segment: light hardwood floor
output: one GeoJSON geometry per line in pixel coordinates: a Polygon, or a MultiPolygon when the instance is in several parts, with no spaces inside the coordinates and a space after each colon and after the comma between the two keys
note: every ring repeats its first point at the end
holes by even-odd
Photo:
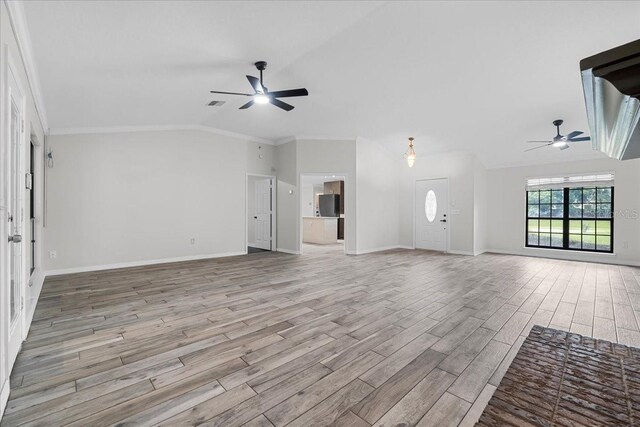
{"type": "Polygon", "coordinates": [[[473,425],[528,332],[534,323],[637,346],[640,342],[637,318],[640,313],[640,269],[614,266],[490,254],[471,257],[402,250],[348,257],[337,251],[310,248],[301,256],[272,253],[72,275],[46,280],[31,330],[14,367],[11,396],[1,425],[83,426],[130,425],[297,426],[335,425],[340,426],[417,426],[473,425]]]}

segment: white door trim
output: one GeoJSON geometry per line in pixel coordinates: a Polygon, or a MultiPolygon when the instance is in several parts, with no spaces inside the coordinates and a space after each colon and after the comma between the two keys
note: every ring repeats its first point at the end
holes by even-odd
{"type": "Polygon", "coordinates": [[[451,218],[452,216],[450,206],[451,208],[450,187],[450,180],[448,176],[437,176],[439,177],[419,178],[415,179],[413,184],[412,203],[412,220],[413,224],[412,229],[412,249],[416,249],[416,192],[417,182],[420,181],[446,180],[447,192],[447,202],[449,205],[447,207],[449,215],[448,220],[448,225],[446,229],[446,252],[449,253],[451,252],[450,247],[450,233],[452,226],[452,222],[451,218]]]}
{"type": "MultiPolygon", "coordinates": [[[[336,176],[336,180],[340,176],[344,182],[345,194],[347,191],[347,184],[349,181],[349,174],[344,172],[335,172],[313,173],[302,172],[298,174],[297,190],[298,188],[298,213],[297,217],[298,223],[297,232],[298,250],[298,254],[303,254],[303,223],[302,219],[303,205],[303,201],[300,194],[302,186],[302,177],[307,176],[313,177],[320,176],[336,176]]],[[[347,248],[348,236],[348,231],[352,224],[355,228],[355,213],[351,214],[351,207],[346,196],[344,199],[344,253],[348,254],[347,248]]]]}
{"type": "Polygon", "coordinates": [[[268,175],[253,173],[246,173],[245,180],[245,239],[244,254],[248,252],[247,248],[249,244],[248,239],[248,208],[249,186],[249,177],[268,178],[272,180],[271,197],[272,208],[271,223],[271,251],[276,251],[277,245],[277,177],[274,175],[268,175]]]}

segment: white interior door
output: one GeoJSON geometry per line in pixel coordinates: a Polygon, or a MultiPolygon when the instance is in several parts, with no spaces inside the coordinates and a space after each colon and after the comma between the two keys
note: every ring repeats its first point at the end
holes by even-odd
{"type": "Polygon", "coordinates": [[[255,182],[255,213],[254,218],[255,222],[255,246],[260,249],[271,250],[272,234],[271,226],[272,222],[272,179],[263,179],[255,182]]]}
{"type": "Polygon", "coordinates": [[[416,181],[415,194],[415,247],[419,249],[426,249],[440,251],[447,251],[448,247],[448,227],[449,223],[448,200],[448,179],[444,178],[440,179],[420,180],[416,181]]]}
{"type": "Polygon", "coordinates": [[[3,308],[3,323],[7,325],[7,364],[10,369],[19,351],[23,336],[24,314],[24,283],[22,259],[23,245],[22,241],[24,176],[22,159],[24,135],[24,99],[16,80],[9,67],[7,87],[8,104],[8,144],[6,169],[7,173],[5,193],[6,208],[6,215],[3,219],[6,223],[7,237],[1,244],[5,245],[6,252],[7,276],[3,278],[3,286],[7,286],[7,301],[3,308]]]}

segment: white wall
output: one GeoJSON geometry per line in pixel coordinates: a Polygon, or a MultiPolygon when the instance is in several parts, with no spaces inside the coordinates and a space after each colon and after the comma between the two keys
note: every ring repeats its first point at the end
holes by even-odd
{"type": "Polygon", "coordinates": [[[398,192],[400,169],[403,165],[400,158],[395,157],[380,145],[375,142],[361,138],[356,139],[356,188],[357,192],[356,201],[357,205],[356,228],[358,253],[365,253],[399,246],[399,196],[398,192]]]}
{"type": "Polygon", "coordinates": [[[487,186],[487,170],[477,156],[474,160],[474,255],[480,254],[486,251],[487,247],[487,223],[488,219],[487,215],[488,205],[487,197],[488,193],[487,186]]]}
{"type": "Polygon", "coordinates": [[[640,160],[620,161],[604,159],[598,160],[570,162],[524,167],[487,170],[488,199],[488,250],[526,255],[541,256],[599,262],[640,265],[640,216],[640,160]],[[616,212],[614,223],[614,255],[581,253],[579,252],[524,248],[525,224],[525,182],[526,178],[574,175],[615,171],[614,208],[616,212]]]}
{"type": "MultiPolygon", "coordinates": [[[[164,131],[50,136],[49,140],[55,157],[55,167],[48,170],[48,226],[46,230],[46,253],[56,251],[56,259],[46,259],[45,269],[55,272],[190,257],[237,254],[245,252],[245,180],[247,172],[270,173],[272,154],[258,158],[256,143],[196,130],[164,131]]],[[[261,151],[272,151],[272,146],[262,146],[261,151]]]]}
{"type": "Polygon", "coordinates": [[[442,178],[449,177],[449,185],[450,239],[449,248],[451,252],[474,254],[474,188],[475,174],[474,166],[476,155],[469,153],[452,153],[418,158],[413,168],[401,167],[400,188],[400,214],[399,221],[400,235],[399,239],[400,245],[413,247],[414,236],[413,231],[414,193],[413,195],[415,181],[421,179],[442,178]]]}
{"type": "Polygon", "coordinates": [[[303,178],[302,190],[301,188],[302,202],[302,216],[314,216],[314,186],[311,184],[305,184],[303,178]]]}
{"type": "Polygon", "coordinates": [[[299,253],[298,242],[298,210],[299,202],[297,186],[297,143],[293,141],[275,147],[275,165],[277,177],[277,250],[295,253],[299,253]]]}

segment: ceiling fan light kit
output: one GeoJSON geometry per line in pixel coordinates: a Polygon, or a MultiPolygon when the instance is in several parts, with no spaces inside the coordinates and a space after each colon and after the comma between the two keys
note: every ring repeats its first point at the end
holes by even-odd
{"type": "Polygon", "coordinates": [[[588,136],[584,137],[578,137],[584,133],[581,131],[573,131],[566,135],[560,135],[560,127],[563,123],[563,120],[558,119],[553,121],[553,125],[556,127],[557,133],[552,140],[546,141],[526,141],[529,143],[542,143],[544,144],[524,151],[526,152],[549,146],[563,150],[570,148],[570,143],[579,142],[589,141],[592,139],[588,136]]]}
{"type": "MultiPolygon", "coordinates": [[[[278,99],[279,98],[308,96],[308,92],[306,88],[276,91],[271,91],[264,85],[263,76],[263,72],[267,66],[267,61],[259,61],[254,64],[260,74],[259,78],[248,75],[245,75],[254,90],[254,93],[244,93],[221,91],[210,91],[210,93],[229,95],[245,96],[253,98],[239,108],[240,109],[247,109],[256,104],[271,104],[286,111],[291,111],[295,107],[278,99]]],[[[210,105],[214,105],[216,101],[212,101],[210,105]]]]}

